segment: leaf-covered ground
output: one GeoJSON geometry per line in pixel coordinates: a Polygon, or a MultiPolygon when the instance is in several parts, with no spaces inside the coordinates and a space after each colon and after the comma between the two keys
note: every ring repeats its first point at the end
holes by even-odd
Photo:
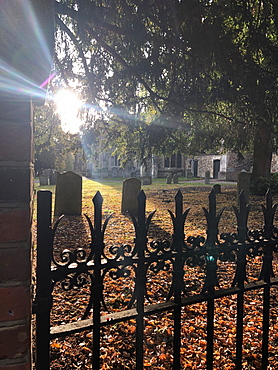
{"type": "MultiPolygon", "coordinates": [[[[147,196],[147,213],[156,210],[149,232],[149,240],[171,239],[172,231],[171,219],[167,209],[174,211],[174,196],[179,188],[182,192],[184,199],[184,209],[190,207],[185,229],[186,236],[193,235],[205,235],[206,223],[202,207],[208,207],[208,197],[211,187],[206,186],[200,187],[174,187],[162,189],[148,187],[144,189],[147,196]]],[[[182,312],[182,339],[181,360],[183,369],[205,369],[206,353],[206,302],[185,307],[182,312]]],[[[173,326],[172,313],[153,315],[145,319],[145,352],[144,365],[145,369],[172,369],[173,326]]],[[[102,369],[135,369],[135,321],[131,320],[128,322],[115,324],[103,329],[101,347],[102,369]]],[[[215,317],[214,369],[235,369],[236,303],[236,296],[216,299],[215,317]]],[[[245,300],[243,364],[243,369],[259,369],[261,361],[262,321],[262,299],[263,291],[245,293],[245,300]]],[[[91,369],[91,358],[92,332],[85,332],[51,342],[51,369],[91,369]]],[[[111,245],[133,242],[134,232],[130,219],[120,213],[121,195],[119,189],[104,187],[101,191],[104,199],[103,208],[104,217],[113,212],[106,231],[105,242],[107,250],[111,245]]],[[[54,302],[51,314],[52,326],[79,320],[84,312],[89,299],[89,284],[85,284],[77,293],[76,288],[66,293],[58,283],[54,289],[54,302]]],[[[65,217],[60,223],[55,240],[55,253],[57,260],[61,250],[65,248],[73,249],[88,246],[90,239],[88,225],[84,216],[80,217],[65,217]]],[[[110,312],[124,309],[129,301],[134,284],[132,272],[129,278],[116,281],[105,277],[104,299],[110,312]]],[[[217,195],[218,209],[226,207],[219,225],[220,233],[236,231],[236,219],[231,206],[237,203],[235,185],[223,185],[221,194],[217,195]]],[[[271,298],[269,360],[269,370],[277,369],[278,357],[277,347],[278,341],[278,307],[278,290],[271,288],[271,298]]],[[[149,272],[147,283],[148,294],[154,303],[165,301],[170,282],[168,271],[156,274],[149,272]]],[[[186,269],[184,279],[188,290],[194,293],[200,292],[204,281],[204,272],[198,267],[186,269]]],[[[252,206],[248,224],[251,229],[262,228],[263,220],[260,204],[264,202],[264,197],[251,197],[250,202],[252,206]]],[[[231,286],[235,270],[235,264],[223,262],[218,265],[219,283],[222,288],[231,286]]],[[[249,265],[247,273],[251,281],[257,279],[261,265],[261,257],[257,257],[249,265]]],[[[84,195],[83,212],[93,219],[93,208],[89,199],[93,194],[88,191],[84,195]]]]}

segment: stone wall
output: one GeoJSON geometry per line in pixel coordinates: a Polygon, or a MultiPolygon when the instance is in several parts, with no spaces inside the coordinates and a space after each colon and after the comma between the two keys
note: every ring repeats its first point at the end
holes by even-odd
{"type": "Polygon", "coordinates": [[[228,153],[227,154],[227,166],[226,171],[229,172],[235,172],[233,171],[239,172],[243,170],[250,171],[253,165],[253,158],[252,154],[244,154],[242,158],[238,158],[238,155],[235,153],[230,152],[228,153]]]}
{"type": "Polygon", "coordinates": [[[216,160],[220,160],[220,171],[225,171],[225,157],[227,156],[215,155],[202,155],[198,156],[195,156],[194,159],[198,161],[198,173],[197,171],[198,177],[205,177],[205,173],[206,171],[210,171],[210,176],[212,179],[213,173],[213,161],[216,160]]]}
{"type": "Polygon", "coordinates": [[[237,174],[243,170],[250,171],[252,164],[252,155],[247,154],[243,157],[239,159],[236,153],[229,152],[222,155],[217,155],[211,154],[207,155],[195,156],[194,159],[198,161],[198,177],[205,177],[205,172],[210,170],[210,176],[212,179],[213,175],[214,161],[219,160],[220,162],[220,169],[218,175],[218,180],[237,181],[237,174]]]}
{"type": "Polygon", "coordinates": [[[271,172],[271,173],[275,173],[278,172],[278,156],[275,152],[272,157],[271,172]]]}

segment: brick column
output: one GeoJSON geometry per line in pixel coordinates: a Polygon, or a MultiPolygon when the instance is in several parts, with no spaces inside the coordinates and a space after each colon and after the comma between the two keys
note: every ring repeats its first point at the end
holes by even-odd
{"type": "Polygon", "coordinates": [[[30,327],[31,305],[30,289],[31,271],[31,224],[33,164],[32,133],[32,118],[30,100],[5,100],[0,98],[0,267],[0,370],[26,370],[31,368],[30,345],[30,327]]]}
{"type": "Polygon", "coordinates": [[[32,125],[32,110],[30,102],[30,94],[42,103],[45,93],[40,87],[47,79],[51,70],[54,32],[54,0],[1,0],[1,12],[5,16],[1,17],[0,28],[0,46],[1,56],[0,65],[1,69],[0,78],[0,370],[31,370],[31,364],[31,270],[31,230],[33,191],[33,148],[32,125]]]}

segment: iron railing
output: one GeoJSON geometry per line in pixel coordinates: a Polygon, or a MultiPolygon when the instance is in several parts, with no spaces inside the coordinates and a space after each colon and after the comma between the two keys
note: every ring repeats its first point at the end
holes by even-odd
{"type": "Polygon", "coordinates": [[[266,194],[266,206],[262,206],[264,218],[263,229],[252,231],[248,229],[247,224],[250,207],[246,202],[243,192],[239,198],[239,207],[233,207],[237,221],[237,230],[233,233],[219,234],[218,225],[224,209],[217,212],[216,197],[213,189],[209,196],[209,207],[204,209],[207,224],[206,237],[196,236],[185,237],[184,226],[189,210],[183,211],[183,197],[180,191],[175,196],[175,213],[170,212],[173,225],[173,235],[171,241],[148,242],[147,236],[150,223],[154,212],[145,217],[146,196],[142,190],[138,197],[138,216],[131,215],[135,230],[134,245],[112,246],[108,254],[105,250],[104,235],[110,216],[102,223],[102,197],[98,191],[93,199],[94,209],[94,221],[87,217],[91,233],[91,242],[89,252],[82,248],[62,251],[58,262],[53,255],[53,240],[59,220],[51,227],[51,191],[38,191],[37,277],[36,298],[34,304],[34,310],[36,314],[36,369],[41,370],[48,370],[50,361],[50,343],[52,339],[88,330],[93,331],[92,356],[92,369],[100,369],[100,344],[102,327],[132,319],[136,319],[136,370],[142,370],[144,361],[144,319],[157,312],[173,313],[174,328],[173,343],[173,369],[180,369],[182,307],[201,302],[207,302],[207,341],[206,368],[213,370],[215,300],[220,297],[236,295],[237,299],[236,348],[235,369],[242,369],[242,362],[244,303],[244,295],[247,291],[263,289],[263,297],[262,356],[261,369],[266,370],[268,365],[269,324],[270,318],[270,287],[278,284],[278,279],[273,276],[273,254],[278,251],[278,230],[274,225],[274,216],[277,205],[273,205],[271,192],[266,194]],[[82,286],[84,273],[90,280],[90,299],[82,319],[77,322],[50,327],[50,314],[52,306],[52,292],[56,282],[64,282],[63,286],[68,290],[82,286]],[[134,272],[135,283],[131,299],[126,310],[103,315],[102,308],[106,308],[103,294],[105,277],[108,273],[114,280],[130,275],[130,269],[134,272]],[[169,270],[171,281],[165,303],[147,304],[146,278],[151,265],[153,271],[169,270]],[[187,266],[201,266],[205,273],[204,283],[200,294],[189,295],[184,282],[184,273],[187,266]],[[234,261],[236,265],[235,273],[231,287],[219,289],[218,261],[234,261]],[[257,256],[262,256],[262,267],[257,282],[248,283],[247,274],[247,261],[257,256]],[[87,317],[93,311],[92,319],[87,317]]]}

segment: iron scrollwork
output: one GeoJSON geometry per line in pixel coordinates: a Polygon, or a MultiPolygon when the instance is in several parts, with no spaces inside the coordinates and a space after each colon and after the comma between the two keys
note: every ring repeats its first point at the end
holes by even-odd
{"type": "MultiPolygon", "coordinates": [[[[214,294],[215,288],[219,287],[218,274],[218,262],[236,262],[236,269],[232,285],[243,286],[244,282],[248,282],[246,270],[247,262],[247,257],[252,259],[262,255],[262,268],[258,278],[267,281],[274,276],[272,263],[273,253],[278,251],[278,228],[273,225],[274,217],[277,205],[272,206],[272,197],[269,191],[266,197],[266,206],[262,206],[264,218],[264,227],[259,230],[249,230],[247,224],[250,207],[246,202],[243,192],[239,197],[239,207],[233,207],[237,220],[237,232],[219,234],[218,225],[224,209],[217,212],[215,193],[213,189],[209,196],[209,209],[203,208],[207,224],[206,238],[199,235],[186,237],[184,230],[186,219],[190,209],[183,211],[183,198],[180,190],[175,197],[176,207],[175,214],[169,210],[173,226],[173,235],[172,240],[154,240],[149,242],[147,238],[148,229],[154,212],[150,213],[148,217],[145,216],[145,207],[146,197],[142,191],[138,198],[138,216],[131,215],[135,231],[134,245],[130,244],[113,245],[105,250],[104,236],[107,225],[111,215],[102,223],[102,198],[99,191],[93,199],[95,213],[93,221],[86,215],[91,233],[90,247],[78,247],[74,250],[64,249],[57,258],[52,257],[53,268],[52,277],[53,282],[61,281],[62,288],[66,291],[89,284],[91,292],[90,301],[84,315],[86,318],[96,303],[96,296],[106,310],[103,293],[103,282],[106,275],[116,281],[121,278],[134,280],[134,288],[131,292],[131,297],[128,307],[130,308],[139,300],[142,305],[142,297],[147,300],[146,278],[148,271],[156,275],[161,271],[169,273],[169,289],[166,300],[173,298],[178,301],[181,294],[189,295],[190,291],[186,287],[184,276],[188,268],[205,268],[205,279],[202,289],[202,293],[214,294]]],[[[52,246],[55,233],[61,218],[56,223],[51,231],[52,239],[52,246]]]]}

